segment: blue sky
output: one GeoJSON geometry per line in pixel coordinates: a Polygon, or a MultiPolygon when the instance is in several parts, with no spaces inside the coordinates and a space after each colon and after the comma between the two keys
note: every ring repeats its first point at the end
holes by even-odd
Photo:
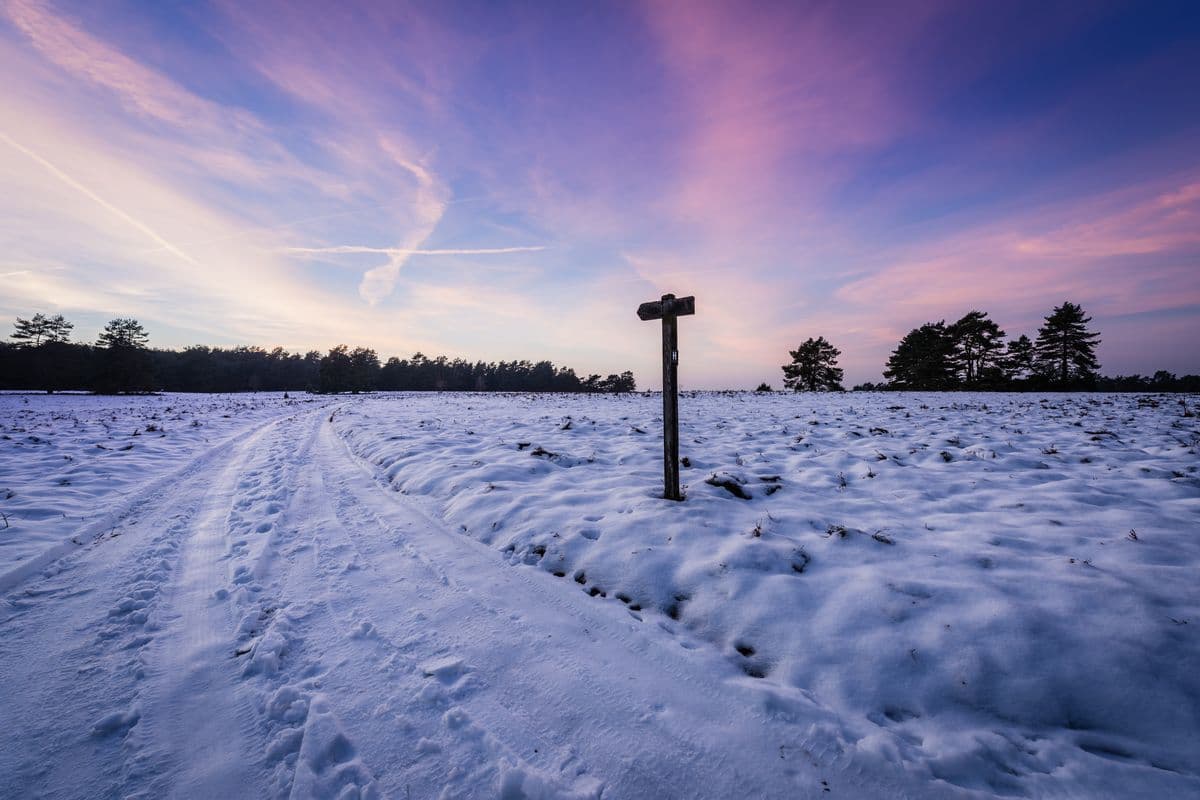
{"type": "Polygon", "coordinates": [[[840,347],[849,383],[876,379],[899,336],[922,323],[984,308],[1012,335],[1035,334],[1040,318],[1066,299],[1083,304],[1104,336],[1099,355],[1105,372],[1200,372],[1200,106],[1200,10],[1187,3],[498,3],[89,3],[0,1],[0,66],[7,78],[0,110],[0,271],[4,314],[64,313],[88,339],[113,315],[142,319],[156,345],[237,344],[325,349],[340,342],[375,347],[383,356],[421,351],[478,359],[549,358],[588,373],[633,369],[642,387],[658,386],[657,329],[633,316],[637,304],[666,292],[696,295],[698,313],[681,324],[681,381],[690,388],[776,385],[789,348],[820,334],[840,347]]]}

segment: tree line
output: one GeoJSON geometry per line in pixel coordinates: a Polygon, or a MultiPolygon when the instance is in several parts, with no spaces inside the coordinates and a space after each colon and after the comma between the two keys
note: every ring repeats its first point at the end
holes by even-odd
{"type": "MultiPolygon", "coordinates": [[[[1095,350],[1101,335],[1088,327],[1092,320],[1079,305],[1066,301],[1046,315],[1034,341],[1024,334],[1006,341],[1007,333],[985,312],[973,309],[955,322],[928,322],[906,333],[891,354],[883,374],[885,382],[855,385],[855,390],[1001,390],[1200,391],[1200,376],[1177,376],[1163,370],[1148,378],[1138,375],[1111,378],[1100,376],[1095,350]]],[[[842,391],[842,370],[836,366],[840,351],[822,337],[808,339],[789,354],[793,361],[783,366],[785,388],[801,391],[842,391]]]]}
{"type": "Polygon", "coordinates": [[[440,356],[430,358],[419,352],[406,359],[392,357],[382,362],[374,349],[339,345],[322,354],[318,351],[292,353],[280,348],[192,346],[179,350],[149,348],[149,336],[138,320],[123,318],[111,320],[93,344],[70,341],[74,325],[60,315],[48,316],[40,313],[16,320],[10,342],[0,342],[0,389],[87,390],[103,393],[131,393],[161,391],[202,392],[275,391],[354,392],[379,390],[512,391],[537,392],[629,392],[637,389],[631,370],[602,377],[596,374],[580,377],[572,368],[556,367],[551,361],[472,362],[440,356]]]}

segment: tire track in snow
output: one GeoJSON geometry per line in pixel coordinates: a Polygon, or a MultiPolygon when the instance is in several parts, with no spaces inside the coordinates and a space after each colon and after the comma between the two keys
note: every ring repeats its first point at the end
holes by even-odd
{"type": "Polygon", "coordinates": [[[82,785],[93,795],[156,796],[166,780],[160,760],[148,758],[142,724],[148,707],[143,697],[155,640],[170,632],[175,619],[164,600],[179,572],[184,543],[193,533],[209,494],[207,475],[232,454],[246,449],[246,431],[240,432],[241,441],[230,438],[200,454],[184,466],[144,486],[133,499],[107,512],[100,522],[88,527],[98,533],[68,554],[43,566],[41,574],[4,599],[10,613],[0,629],[0,669],[8,680],[38,688],[12,694],[8,711],[18,723],[17,729],[5,725],[4,736],[18,736],[19,742],[0,745],[1,796],[76,796],[82,785]]]}
{"type": "Polygon", "coordinates": [[[229,558],[233,566],[232,583],[220,597],[242,618],[229,648],[241,677],[240,685],[253,699],[253,737],[261,759],[268,796],[303,799],[317,797],[366,798],[379,797],[374,778],[346,734],[330,698],[322,690],[324,643],[330,640],[319,605],[310,596],[320,584],[311,570],[309,557],[321,533],[308,525],[308,510],[295,498],[302,496],[313,444],[324,411],[286,420],[264,454],[262,466],[248,473],[243,483],[248,491],[234,503],[229,516],[229,558]]]}
{"type": "Polygon", "coordinates": [[[90,559],[70,559],[60,573],[32,584],[22,596],[35,595],[40,601],[24,608],[13,627],[5,629],[0,667],[8,680],[37,689],[11,695],[9,711],[19,723],[20,746],[5,742],[0,754],[19,759],[0,766],[12,789],[0,789],[0,796],[23,796],[33,793],[73,796],[79,785],[91,786],[99,794],[129,794],[128,788],[136,781],[126,756],[130,753],[129,735],[140,722],[139,690],[145,673],[144,649],[160,627],[161,588],[168,583],[178,561],[179,541],[196,506],[184,499],[175,514],[152,514],[139,521],[139,527],[162,529],[156,537],[134,528],[121,529],[89,550],[90,559]],[[68,595],[65,587],[83,585],[68,595]]]}
{"type": "MultiPolygon", "coordinates": [[[[144,516],[158,514],[163,497],[180,486],[195,480],[238,446],[248,434],[252,435],[251,425],[190,457],[187,462],[164,475],[149,480],[100,509],[97,517],[82,525],[63,541],[24,561],[0,575],[0,594],[11,592],[39,574],[56,573],[62,569],[60,562],[76,553],[86,552],[87,547],[102,540],[116,530],[135,527],[144,516]]],[[[269,420],[261,424],[271,424],[269,420]]]]}
{"type": "MultiPolygon", "coordinates": [[[[257,485],[259,446],[269,433],[276,432],[281,423],[275,420],[239,441],[230,457],[208,480],[204,497],[183,538],[183,552],[173,581],[167,592],[162,613],[164,630],[147,650],[147,682],[139,698],[142,711],[141,724],[131,737],[136,747],[137,772],[148,776],[155,796],[230,797],[245,793],[258,783],[252,764],[244,758],[246,736],[254,711],[235,686],[230,644],[234,626],[226,603],[230,578],[226,562],[230,519],[239,496],[257,485]]],[[[238,573],[233,581],[247,583],[245,573],[238,573]]]]}
{"type": "Polygon", "coordinates": [[[380,659],[380,633],[360,617],[370,602],[353,578],[366,568],[332,507],[320,468],[308,451],[324,420],[313,417],[307,444],[289,462],[292,471],[287,480],[292,489],[276,529],[287,533],[278,540],[273,572],[263,575],[271,613],[263,616],[263,631],[257,632],[247,669],[264,694],[268,761],[273,771],[272,790],[280,796],[376,796],[380,789],[368,764],[396,776],[396,794],[426,797],[434,784],[473,795],[480,787],[508,780],[510,789],[519,783],[529,788],[530,771],[513,769],[519,760],[506,753],[504,775],[495,769],[497,741],[450,703],[439,682],[451,673],[445,669],[427,675],[416,663],[394,658],[380,659]],[[436,751],[447,766],[439,776],[420,771],[417,763],[436,751]],[[380,749],[379,744],[397,740],[401,746],[380,749]]]}
{"type": "MultiPolygon", "coordinates": [[[[310,467],[305,487],[311,518],[321,533],[315,540],[315,567],[332,586],[324,601],[329,620],[362,667],[347,675],[339,668],[340,700],[369,687],[375,698],[347,714],[347,727],[364,727],[376,733],[394,728],[391,738],[401,744],[381,751],[373,763],[387,764],[393,793],[428,797],[439,790],[450,796],[478,796],[504,792],[549,793],[556,797],[597,797],[601,786],[594,777],[583,775],[571,753],[560,754],[559,763],[551,770],[537,768],[470,713],[465,702],[481,688],[472,665],[443,653],[435,635],[410,631],[397,638],[386,621],[378,626],[370,620],[398,613],[394,603],[415,597],[417,607],[406,609],[406,616],[423,619],[422,607],[434,605],[438,593],[447,591],[445,576],[415,562],[393,563],[384,578],[371,554],[358,546],[356,541],[381,533],[375,524],[361,530],[364,519],[344,515],[343,496],[330,489],[337,484],[323,459],[310,467]],[[380,613],[379,583],[394,587],[401,580],[406,591],[384,603],[390,607],[380,613]]],[[[322,426],[322,452],[335,442],[328,426],[322,426]]],[[[382,737],[367,735],[355,739],[380,741],[382,737]]]]}

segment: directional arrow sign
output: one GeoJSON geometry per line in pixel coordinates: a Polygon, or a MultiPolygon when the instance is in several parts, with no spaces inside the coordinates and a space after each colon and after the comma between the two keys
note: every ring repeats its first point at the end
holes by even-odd
{"type": "Polygon", "coordinates": [[[639,318],[644,321],[664,318],[670,316],[683,316],[695,314],[695,296],[676,298],[672,295],[665,295],[661,300],[648,302],[641,304],[637,311],[639,318]]]}

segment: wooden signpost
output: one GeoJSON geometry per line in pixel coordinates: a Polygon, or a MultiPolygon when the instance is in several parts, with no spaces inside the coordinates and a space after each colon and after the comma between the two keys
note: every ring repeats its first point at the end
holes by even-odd
{"type": "Polygon", "coordinates": [[[678,411],[677,367],[678,363],[677,316],[695,315],[694,296],[677,298],[672,294],[664,294],[660,300],[642,303],[636,313],[642,321],[662,319],[663,349],[663,391],[664,449],[664,498],[679,501],[683,499],[679,484],[678,411]]]}

